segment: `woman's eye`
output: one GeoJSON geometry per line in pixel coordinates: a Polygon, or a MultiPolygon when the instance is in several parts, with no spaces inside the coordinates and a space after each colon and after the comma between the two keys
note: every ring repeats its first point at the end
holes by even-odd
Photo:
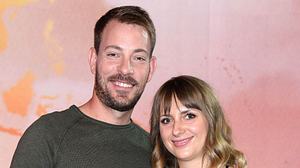
{"type": "Polygon", "coordinates": [[[163,124],[168,124],[170,122],[170,118],[163,118],[159,121],[163,124]]]}
{"type": "Polygon", "coordinates": [[[189,120],[195,118],[196,116],[196,115],[192,113],[188,113],[185,115],[185,119],[189,120]]]}

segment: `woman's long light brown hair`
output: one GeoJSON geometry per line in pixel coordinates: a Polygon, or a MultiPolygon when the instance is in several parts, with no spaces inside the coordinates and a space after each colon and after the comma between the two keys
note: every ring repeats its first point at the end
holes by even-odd
{"type": "Polygon", "coordinates": [[[172,99],[176,96],[181,103],[188,108],[194,108],[200,110],[205,116],[208,123],[208,133],[204,148],[204,157],[208,159],[210,164],[209,168],[224,168],[228,167],[237,168],[243,168],[247,167],[247,163],[243,154],[243,153],[234,148],[232,144],[231,129],[224,117],[223,111],[211,87],[204,81],[195,77],[183,75],[183,76],[173,77],[162,85],[154,96],[153,104],[151,113],[150,126],[151,124],[150,132],[152,147],[152,158],[151,160],[153,168],[177,168],[178,164],[177,159],[164,147],[159,130],[160,119],[161,113],[168,114],[170,110],[172,99]]]}

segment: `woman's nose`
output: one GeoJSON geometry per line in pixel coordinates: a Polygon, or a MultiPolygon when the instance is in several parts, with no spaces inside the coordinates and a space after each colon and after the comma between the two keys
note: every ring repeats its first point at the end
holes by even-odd
{"type": "Polygon", "coordinates": [[[173,127],[172,134],[176,137],[177,137],[184,133],[184,127],[182,123],[178,120],[179,121],[175,121],[173,125],[173,127]]]}

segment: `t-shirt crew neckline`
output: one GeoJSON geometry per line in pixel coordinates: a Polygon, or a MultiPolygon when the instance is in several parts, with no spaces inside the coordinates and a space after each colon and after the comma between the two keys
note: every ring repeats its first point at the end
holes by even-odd
{"type": "Polygon", "coordinates": [[[81,111],[76,105],[72,105],[70,108],[71,110],[71,108],[75,110],[78,114],[90,121],[94,123],[99,124],[103,126],[108,127],[119,129],[122,129],[134,127],[134,123],[133,123],[132,119],[130,119],[130,123],[129,124],[121,125],[117,125],[109,123],[99,120],[97,120],[93,118],[88,116],[81,111]]]}

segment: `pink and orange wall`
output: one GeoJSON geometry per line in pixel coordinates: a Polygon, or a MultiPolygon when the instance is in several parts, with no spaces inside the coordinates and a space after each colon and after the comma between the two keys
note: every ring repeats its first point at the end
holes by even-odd
{"type": "Polygon", "coordinates": [[[73,104],[80,105],[86,101],[92,95],[93,77],[89,70],[87,58],[89,49],[93,44],[93,28],[97,19],[110,8],[121,5],[138,5],[146,9],[152,17],[157,29],[157,45],[154,53],[158,59],[158,66],[153,79],[148,85],[141,100],[135,109],[133,119],[143,127],[149,131],[148,121],[153,94],[163,82],[173,76],[184,74],[194,75],[208,81],[214,88],[225,110],[226,115],[233,129],[234,140],[237,147],[245,152],[250,168],[300,168],[300,162],[300,77],[299,73],[300,61],[300,0],[245,0],[214,1],[208,0],[199,1],[193,0],[189,1],[171,0],[160,1],[116,0],[0,0],[0,6],[0,167],[9,167],[10,162],[18,141],[26,128],[41,115],[56,110],[62,110],[73,104]]]}

